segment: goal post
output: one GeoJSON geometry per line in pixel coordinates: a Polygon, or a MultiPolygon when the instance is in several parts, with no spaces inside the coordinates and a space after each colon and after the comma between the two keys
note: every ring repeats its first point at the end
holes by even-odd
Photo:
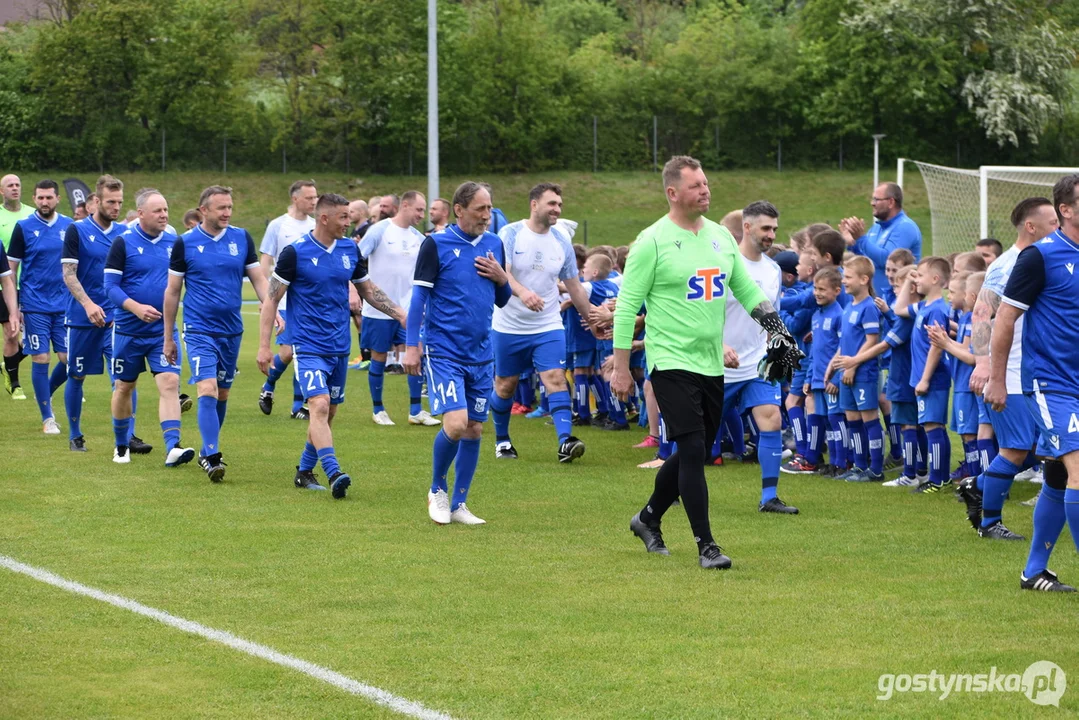
{"type": "Polygon", "coordinates": [[[1051,197],[1053,186],[1061,176],[1079,172],[1078,167],[982,166],[976,169],[957,168],[901,158],[897,163],[897,182],[902,186],[905,166],[911,162],[917,167],[925,185],[930,205],[933,254],[942,255],[971,250],[979,239],[993,236],[1007,246],[1013,238],[1014,230],[1010,222],[1011,211],[1018,202],[1032,196],[1051,197]]]}

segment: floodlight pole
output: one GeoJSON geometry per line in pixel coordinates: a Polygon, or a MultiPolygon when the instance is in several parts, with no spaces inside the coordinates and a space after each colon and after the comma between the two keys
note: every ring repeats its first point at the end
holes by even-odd
{"type": "Polygon", "coordinates": [[[874,160],[873,183],[873,192],[879,184],[879,148],[880,140],[887,136],[884,134],[874,134],[872,135],[874,142],[874,160]]]}
{"type": "Polygon", "coordinates": [[[428,20],[428,146],[427,150],[428,160],[428,222],[430,209],[434,200],[440,196],[439,179],[438,67],[437,54],[437,0],[427,0],[428,20]]]}

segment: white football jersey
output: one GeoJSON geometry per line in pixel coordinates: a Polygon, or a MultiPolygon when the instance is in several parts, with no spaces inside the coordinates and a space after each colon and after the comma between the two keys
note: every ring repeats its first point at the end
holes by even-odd
{"type": "Polygon", "coordinates": [[[494,308],[492,327],[495,331],[511,334],[534,334],[563,330],[563,324],[559,310],[558,280],[577,279],[576,259],[570,239],[556,226],[543,234],[538,234],[529,229],[524,220],[503,227],[499,234],[502,240],[508,265],[513,276],[520,284],[536,293],[544,300],[544,309],[538,312],[530,310],[514,295],[504,308],[494,308]]]}
{"type": "MultiPolygon", "coordinates": [[[[369,275],[372,282],[385,292],[387,296],[407,312],[410,305],[416,262],[420,246],[426,238],[414,227],[401,228],[387,218],[370,227],[360,242],[359,249],[360,255],[367,260],[369,275]]],[[[387,315],[368,303],[364,303],[361,316],[368,318],[391,319],[387,315]]]]}
{"type": "MultiPolygon", "coordinates": [[[[1020,250],[1013,246],[991,263],[986,272],[983,283],[983,289],[991,291],[1002,298],[1006,287],[1019,255],[1020,250]]],[[[1023,323],[1024,317],[1020,316],[1015,323],[1013,338],[1007,361],[1006,384],[1006,390],[1008,394],[1023,394],[1021,376],[1023,323]]]]}
{"type": "MultiPolygon", "coordinates": [[[[259,249],[260,253],[272,256],[275,262],[283,249],[315,228],[315,220],[309,216],[302,220],[297,220],[286,213],[272,220],[267,227],[259,249]]],[[[287,307],[287,292],[279,304],[279,310],[284,311],[287,307]]]]}
{"type": "MultiPolygon", "coordinates": [[[[727,383],[746,381],[758,377],[757,365],[766,355],[767,334],[749,315],[738,300],[728,293],[726,297],[726,314],[723,342],[737,352],[739,359],[739,368],[724,368],[724,378],[727,383]]],[[[746,270],[775,308],[779,311],[782,288],[781,268],[770,258],[762,254],[761,260],[755,261],[742,257],[746,270]]]]}

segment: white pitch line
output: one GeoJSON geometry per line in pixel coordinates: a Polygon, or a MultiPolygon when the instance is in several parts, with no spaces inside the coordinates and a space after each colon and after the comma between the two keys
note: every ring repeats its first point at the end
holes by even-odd
{"type": "Polygon", "coordinates": [[[452,720],[451,716],[428,708],[421,704],[355,680],[329,669],[277,651],[271,648],[144,605],[135,601],[68,580],[43,569],[24,564],[4,555],[0,555],[0,566],[69,592],[91,598],[147,617],[174,628],[224,645],[244,653],[302,673],[346,692],[364,697],[399,714],[422,720],[452,720]]]}

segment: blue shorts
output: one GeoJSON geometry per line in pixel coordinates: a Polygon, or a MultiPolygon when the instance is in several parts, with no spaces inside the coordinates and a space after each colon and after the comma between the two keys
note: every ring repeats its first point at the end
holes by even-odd
{"type": "Polygon", "coordinates": [[[344,403],[348,361],[348,355],[331,356],[321,355],[294,354],[294,369],[304,400],[321,395],[329,395],[331,405],[344,403]]]}
{"type": "Polygon", "coordinates": [[[826,415],[840,414],[838,395],[831,395],[824,392],[824,390],[812,390],[815,406],[814,410],[815,414],[826,415]]]}
{"type": "Polygon", "coordinates": [[[789,390],[789,394],[798,397],[804,397],[805,393],[803,391],[806,380],[807,372],[803,369],[799,369],[793,374],[789,390]]]}
{"type": "MultiPolygon", "coordinates": [[[[135,382],[148,364],[152,375],[167,372],[179,375],[181,369],[182,351],[177,341],[177,363],[173,365],[168,363],[163,352],[163,339],[162,335],[144,336],[132,336],[113,333],[112,342],[113,347],[112,364],[112,374],[114,378],[126,382],[135,382]]],[[[178,333],[174,333],[174,340],[178,340],[178,333]]]]}
{"type": "Polygon", "coordinates": [[[975,395],[971,392],[957,392],[953,394],[951,430],[959,434],[976,434],[978,430],[978,419],[979,415],[975,395]]]}
{"type": "Polygon", "coordinates": [[[641,350],[642,351],[633,351],[630,355],[630,369],[645,369],[646,360],[645,351],[641,350]]]}
{"type": "Polygon", "coordinates": [[[879,405],[878,394],[878,384],[875,380],[866,382],[857,382],[853,385],[839,384],[839,402],[840,408],[843,412],[852,411],[870,411],[878,409],[879,405]]]}
{"type": "Polygon", "coordinates": [[[918,425],[939,424],[943,425],[948,422],[949,390],[930,390],[926,395],[918,396],[916,400],[918,411],[918,425]]]}
{"type": "Polygon", "coordinates": [[[463,364],[449,358],[427,356],[425,362],[427,375],[429,399],[432,415],[440,415],[447,412],[467,410],[469,419],[478,422],[486,422],[488,415],[488,401],[493,389],[493,376],[491,364],[463,364]]]}
{"type": "Polygon", "coordinates": [[[1036,388],[1034,393],[1026,396],[1027,402],[1034,419],[1035,424],[1041,435],[1038,449],[1048,456],[1059,458],[1067,454],[1079,451],[1079,423],[1076,419],[1079,415],[1079,397],[1067,394],[1056,393],[1042,394],[1036,388]]]}
{"type": "Polygon", "coordinates": [[[754,407],[771,405],[776,406],[781,406],[781,389],[779,385],[767,382],[758,378],[724,384],[724,412],[733,405],[737,408],[740,414],[745,412],[754,407]]]}
{"type": "Polygon", "coordinates": [[[596,360],[597,354],[595,349],[575,352],[573,355],[573,368],[594,368],[596,365],[596,360]]]}
{"type": "Polygon", "coordinates": [[[997,412],[986,404],[986,412],[995,434],[998,446],[1002,448],[1017,450],[1027,450],[1034,445],[1037,435],[1035,419],[1025,397],[1021,394],[1008,394],[1004,410],[997,412]]]}
{"type": "Polygon", "coordinates": [[[405,330],[397,320],[382,318],[364,317],[361,324],[360,347],[379,353],[387,353],[396,345],[404,345],[406,341],[406,335],[405,330]]]}
{"type": "Polygon", "coordinates": [[[912,402],[892,401],[891,422],[894,425],[901,425],[914,426],[918,424],[917,402],[912,402]]]}
{"type": "Polygon", "coordinates": [[[112,358],[113,327],[70,327],[66,328],[66,345],[68,349],[67,363],[69,376],[81,377],[88,375],[99,375],[105,372],[104,358],[112,358]]]}
{"type": "Polygon", "coordinates": [[[596,362],[595,367],[598,369],[606,358],[612,356],[614,351],[613,344],[613,340],[596,340],[596,362]]]}
{"type": "Polygon", "coordinates": [[[184,338],[191,376],[189,383],[194,384],[203,380],[216,379],[219,388],[229,389],[233,382],[242,336],[216,337],[186,331],[184,338]]]}
{"type": "Polygon", "coordinates": [[[533,369],[540,373],[551,370],[564,371],[566,366],[565,333],[559,329],[542,333],[529,335],[492,332],[492,342],[495,361],[495,375],[499,377],[509,377],[520,376],[533,369]]]}
{"type": "Polygon", "coordinates": [[[63,313],[23,312],[23,321],[24,336],[23,343],[23,353],[31,356],[49,352],[50,342],[55,353],[67,353],[66,334],[63,313]]]}
{"type": "Polygon", "coordinates": [[[988,414],[987,405],[985,404],[983,396],[979,395],[975,395],[975,400],[978,412],[978,424],[990,424],[990,419],[988,414]]]}

